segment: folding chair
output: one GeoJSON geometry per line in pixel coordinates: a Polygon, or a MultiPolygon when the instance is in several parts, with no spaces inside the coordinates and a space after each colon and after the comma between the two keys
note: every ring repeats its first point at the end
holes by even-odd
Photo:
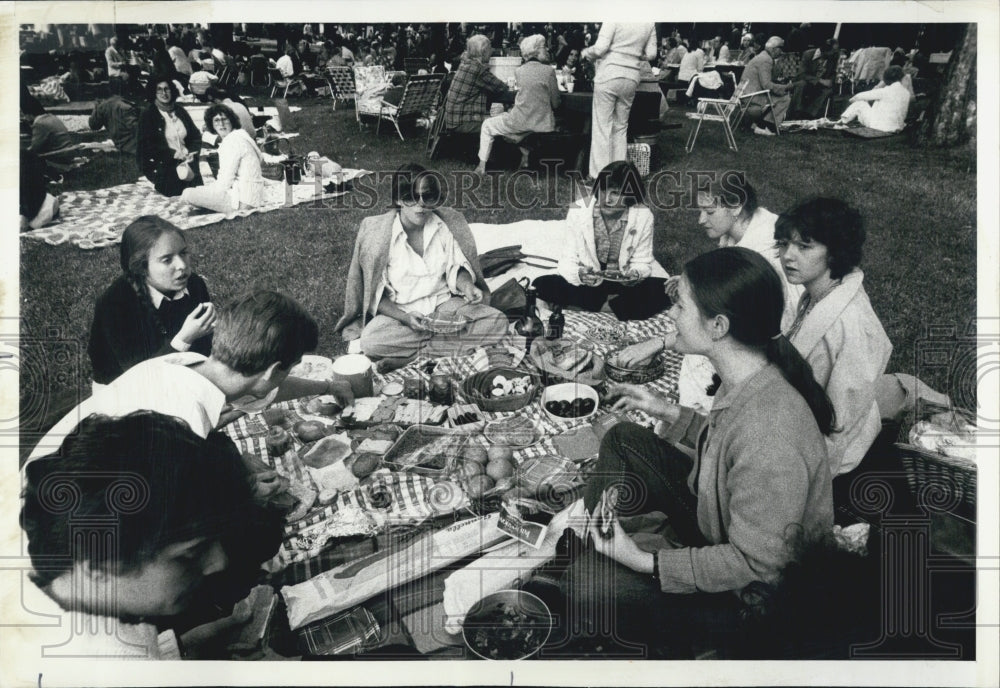
{"type": "Polygon", "coordinates": [[[255,54],[250,56],[248,63],[249,67],[249,83],[252,88],[266,88],[271,86],[271,79],[267,57],[261,54],[255,54]]]}
{"type": "Polygon", "coordinates": [[[421,69],[428,70],[429,72],[429,59],[423,58],[406,58],[404,61],[404,71],[409,75],[417,75],[421,69]]]}
{"type": "Polygon", "coordinates": [[[685,148],[686,152],[690,153],[693,149],[701,127],[704,122],[719,122],[723,126],[728,146],[733,152],[738,152],[738,147],[735,140],[734,131],[740,124],[747,110],[751,107],[753,99],[760,95],[767,98],[769,108],[773,107],[769,89],[750,93],[745,92],[748,82],[742,81],[735,89],[733,95],[730,99],[702,98],[698,100],[696,111],[691,113],[685,113],[688,119],[697,120],[697,124],[689,135],[685,148]]]}
{"type": "Polygon", "coordinates": [[[331,66],[327,72],[327,80],[331,91],[331,95],[333,102],[333,109],[336,110],[338,101],[356,100],[356,83],[353,68],[346,66],[331,66]]]}
{"type": "Polygon", "coordinates": [[[405,87],[400,101],[398,105],[387,103],[383,100],[380,105],[378,125],[375,134],[379,133],[381,121],[387,120],[393,123],[401,140],[405,140],[401,132],[399,122],[405,119],[412,119],[428,116],[431,109],[436,102],[444,75],[418,75],[410,78],[405,87]]]}
{"type": "Polygon", "coordinates": [[[354,92],[355,115],[360,131],[362,127],[361,116],[365,115],[378,118],[378,109],[370,110],[361,108],[369,101],[360,97],[372,88],[386,85],[386,72],[384,66],[379,65],[371,66],[354,66],[352,68],[355,87],[354,92]]]}
{"type": "Polygon", "coordinates": [[[274,98],[275,94],[278,90],[283,88],[282,98],[286,98],[288,94],[289,89],[296,85],[305,88],[303,81],[297,76],[285,77],[278,68],[269,66],[268,70],[272,85],[271,98],[274,98]]]}

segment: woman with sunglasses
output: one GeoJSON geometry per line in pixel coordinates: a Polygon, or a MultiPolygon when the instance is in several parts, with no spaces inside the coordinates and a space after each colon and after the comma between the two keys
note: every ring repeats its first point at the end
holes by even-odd
{"type": "Polygon", "coordinates": [[[202,185],[198,159],[201,142],[201,133],[183,107],[177,107],[176,103],[179,93],[172,80],[164,75],[150,78],[146,91],[146,99],[150,104],[140,115],[137,151],[137,160],[144,175],[151,181],[158,192],[169,197],[180,195],[185,188],[202,185]]]}
{"type": "Polygon", "coordinates": [[[506,333],[508,322],[503,313],[489,306],[489,291],[480,268],[476,244],[465,218],[453,209],[441,207],[442,193],[438,175],[416,164],[406,164],[395,173],[392,186],[394,207],[382,215],[366,218],[361,222],[347,279],[344,312],[336,326],[345,340],[359,339],[362,352],[374,359],[384,359],[379,368],[386,371],[406,364],[419,353],[440,356],[456,355],[498,342],[506,333]],[[449,335],[434,332],[436,321],[466,321],[459,331],[449,335]]]}

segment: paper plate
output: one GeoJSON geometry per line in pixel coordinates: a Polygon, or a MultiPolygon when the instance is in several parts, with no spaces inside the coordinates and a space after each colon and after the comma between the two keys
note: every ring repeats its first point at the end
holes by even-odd
{"type": "Polygon", "coordinates": [[[297,377],[306,379],[323,381],[331,378],[333,371],[333,364],[332,360],[326,357],[317,355],[304,355],[301,362],[293,367],[289,373],[289,377],[297,377]]]}

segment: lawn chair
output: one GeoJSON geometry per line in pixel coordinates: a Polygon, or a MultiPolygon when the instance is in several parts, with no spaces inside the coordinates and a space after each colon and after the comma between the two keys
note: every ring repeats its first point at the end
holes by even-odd
{"type": "Polygon", "coordinates": [[[255,54],[250,56],[248,63],[249,69],[249,84],[251,88],[266,88],[271,86],[271,79],[269,69],[268,58],[261,54],[255,54]]]}
{"type": "Polygon", "coordinates": [[[728,146],[733,152],[738,152],[738,147],[735,140],[734,131],[738,127],[747,111],[752,106],[752,100],[758,96],[767,97],[768,107],[773,107],[769,90],[746,93],[747,81],[742,81],[735,89],[733,95],[730,99],[704,98],[698,100],[696,111],[691,113],[685,113],[688,119],[697,120],[697,124],[689,135],[685,149],[688,154],[693,150],[700,128],[704,122],[719,122],[723,126],[728,146]]]}
{"type": "Polygon", "coordinates": [[[333,102],[333,109],[336,110],[338,101],[344,101],[351,100],[356,102],[357,95],[355,78],[353,68],[346,66],[333,66],[328,69],[327,76],[327,81],[329,85],[333,102]]]}
{"type": "Polygon", "coordinates": [[[296,90],[305,89],[304,81],[298,76],[285,77],[278,68],[269,66],[268,70],[272,85],[271,96],[273,99],[278,89],[283,89],[282,98],[286,98],[290,89],[296,86],[296,90]]]}
{"type": "Polygon", "coordinates": [[[406,58],[404,61],[404,71],[409,75],[417,75],[421,69],[425,70],[429,72],[430,66],[429,60],[425,58],[406,58]]]}
{"type": "Polygon", "coordinates": [[[382,119],[393,123],[401,140],[405,140],[401,132],[399,122],[405,119],[414,119],[428,116],[438,97],[443,79],[443,75],[418,75],[410,78],[405,87],[402,96],[398,105],[387,103],[383,100],[380,106],[378,124],[375,130],[378,135],[382,119]]]}

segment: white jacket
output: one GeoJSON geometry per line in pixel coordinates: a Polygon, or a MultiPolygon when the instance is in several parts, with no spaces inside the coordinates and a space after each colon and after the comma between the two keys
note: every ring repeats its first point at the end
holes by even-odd
{"type": "MultiPolygon", "coordinates": [[[[566,220],[566,245],[558,266],[558,273],[572,285],[580,286],[579,271],[581,264],[600,271],[600,266],[596,253],[593,219],[595,199],[592,195],[589,199],[581,199],[569,210],[566,220]]],[[[641,278],[647,278],[651,273],[653,260],[653,215],[646,206],[629,207],[627,224],[618,261],[620,271],[635,270],[641,278]]]]}

